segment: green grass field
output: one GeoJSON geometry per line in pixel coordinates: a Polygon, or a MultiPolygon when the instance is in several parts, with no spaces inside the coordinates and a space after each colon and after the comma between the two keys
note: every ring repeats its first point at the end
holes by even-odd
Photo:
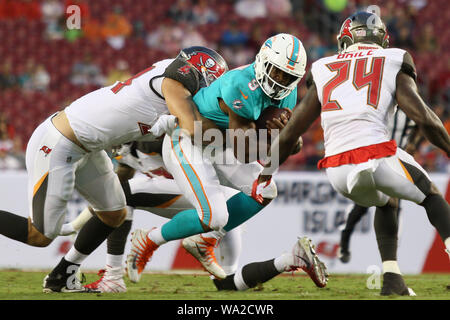
{"type": "MultiPolygon", "coordinates": [[[[288,274],[279,276],[256,288],[241,292],[218,292],[212,282],[206,274],[144,274],[139,284],[130,283],[126,278],[128,292],[117,294],[42,294],[42,281],[46,273],[42,272],[25,272],[14,270],[10,271],[4,270],[0,272],[0,300],[324,300],[394,300],[398,299],[415,300],[450,300],[450,290],[446,289],[450,282],[450,274],[430,274],[405,276],[406,283],[416,292],[417,297],[381,297],[377,289],[370,290],[366,288],[367,274],[331,275],[327,288],[318,289],[304,273],[288,274]]],[[[98,279],[95,273],[85,273],[87,282],[88,283],[98,279]]]]}

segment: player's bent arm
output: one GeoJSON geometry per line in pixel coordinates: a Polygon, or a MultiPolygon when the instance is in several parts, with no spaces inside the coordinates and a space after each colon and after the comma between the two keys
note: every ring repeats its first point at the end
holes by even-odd
{"type": "Polygon", "coordinates": [[[407,144],[405,147],[405,151],[414,156],[414,155],[422,142],[424,141],[424,138],[419,129],[417,125],[415,125],[412,130],[409,136],[407,144]]]}
{"type": "Polygon", "coordinates": [[[163,79],[162,86],[162,92],[166,102],[168,108],[170,113],[178,118],[178,122],[181,128],[185,129],[192,137],[194,134],[194,121],[198,120],[195,111],[197,107],[196,106],[192,98],[190,91],[184,87],[181,83],[175,80],[166,77],[163,79]]]}
{"type": "MultiPolygon", "coordinates": [[[[279,137],[273,144],[271,150],[271,157],[273,160],[274,154],[278,152],[278,160],[279,166],[286,161],[286,160],[291,154],[300,137],[305,133],[312,124],[321,114],[321,105],[317,95],[317,90],[314,82],[309,88],[305,96],[294,110],[292,116],[285,127],[280,133],[279,137]]],[[[268,163],[265,168],[272,168],[269,170],[264,170],[261,175],[270,175],[274,171],[274,167],[272,167],[272,163],[268,163]]]]}
{"type": "Polygon", "coordinates": [[[396,98],[399,108],[404,111],[407,116],[416,123],[422,133],[431,143],[440,148],[450,156],[450,137],[438,116],[427,106],[420,96],[414,79],[409,75],[403,72],[399,72],[396,81],[396,98]]]}

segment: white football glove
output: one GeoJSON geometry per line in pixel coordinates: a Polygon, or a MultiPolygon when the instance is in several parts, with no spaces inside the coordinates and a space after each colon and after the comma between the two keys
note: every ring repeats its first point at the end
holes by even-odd
{"type": "Polygon", "coordinates": [[[176,117],[172,115],[168,114],[170,115],[163,115],[159,116],[158,120],[153,125],[149,131],[156,137],[160,137],[165,134],[167,133],[167,134],[171,135],[178,122],[176,117]]]}
{"type": "Polygon", "coordinates": [[[264,199],[272,200],[273,199],[277,197],[277,189],[276,184],[273,180],[271,177],[268,181],[267,181],[260,183],[258,183],[259,177],[255,180],[253,184],[251,197],[256,201],[261,204],[263,203],[264,199]]]}

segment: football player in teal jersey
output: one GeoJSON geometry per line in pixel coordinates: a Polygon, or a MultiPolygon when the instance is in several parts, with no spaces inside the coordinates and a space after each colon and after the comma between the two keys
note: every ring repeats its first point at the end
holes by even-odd
{"type": "MultiPolygon", "coordinates": [[[[229,166],[222,170],[209,159],[203,156],[201,146],[194,145],[191,140],[194,134],[194,121],[199,118],[193,110],[198,110],[202,118],[211,120],[217,127],[224,129],[240,129],[245,132],[256,128],[255,122],[259,117],[264,109],[270,106],[293,109],[297,100],[297,85],[305,73],[306,63],[306,54],[300,39],[288,34],[278,34],[264,42],[253,64],[230,71],[196,94],[191,104],[192,110],[178,109],[176,103],[167,102],[169,111],[178,118],[179,124],[171,136],[166,135],[163,146],[163,158],[167,168],[195,209],[180,212],[162,227],[154,228],[150,231],[139,229],[133,233],[131,251],[127,258],[127,271],[131,280],[137,282],[148,261],[159,246],[171,240],[184,239],[183,246],[202,263],[206,270],[219,279],[223,279],[227,276],[215,259],[214,250],[218,240],[227,232],[246,221],[263,209],[265,204],[276,197],[276,186],[272,180],[264,189],[265,194],[257,194],[258,186],[253,186],[254,174],[258,174],[262,168],[257,162],[250,163],[235,164],[232,170],[229,166]],[[226,201],[220,189],[220,176],[226,176],[229,180],[230,185],[237,185],[233,179],[248,177],[248,188],[243,187],[240,192],[226,201]],[[229,172],[242,164],[244,170],[236,169],[241,174],[230,177],[229,172]],[[249,164],[255,166],[256,170],[248,169],[249,164]]],[[[326,284],[325,269],[319,262],[316,256],[306,257],[307,253],[313,252],[310,242],[305,242],[305,246],[300,254],[309,262],[299,265],[314,279],[326,284]]],[[[249,150],[248,139],[244,149],[249,150]]]]}

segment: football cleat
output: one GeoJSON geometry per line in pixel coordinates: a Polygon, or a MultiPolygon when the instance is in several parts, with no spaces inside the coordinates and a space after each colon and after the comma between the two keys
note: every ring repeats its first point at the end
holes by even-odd
{"type": "Polygon", "coordinates": [[[412,296],[416,296],[415,292],[410,288],[407,287],[402,276],[402,275],[390,272],[383,273],[383,284],[380,295],[384,296],[395,295],[412,296]]]}
{"type": "Polygon", "coordinates": [[[56,277],[52,277],[48,275],[44,278],[43,285],[43,292],[46,293],[100,293],[100,291],[88,288],[83,287],[77,277],[75,276],[71,278],[69,276],[57,275],[56,277]]]}
{"type": "Polygon", "coordinates": [[[132,234],[131,244],[131,248],[130,252],[127,257],[126,263],[127,267],[127,273],[130,281],[135,283],[139,282],[142,273],[147,263],[151,258],[154,252],[159,246],[147,237],[149,231],[141,229],[136,229],[132,234]]]}
{"type": "Polygon", "coordinates": [[[217,244],[217,239],[213,238],[202,237],[201,235],[195,235],[190,237],[186,238],[182,241],[182,245],[186,250],[189,253],[196,259],[199,261],[205,270],[215,277],[219,279],[226,279],[226,273],[218,263],[215,257],[214,250],[217,244]]]}
{"type": "Polygon", "coordinates": [[[349,262],[351,258],[351,254],[350,251],[346,250],[348,251],[343,250],[342,247],[339,247],[337,255],[339,259],[342,263],[347,263],[349,262]]]}
{"type": "Polygon", "coordinates": [[[97,275],[101,277],[96,281],[91,283],[84,286],[86,288],[99,291],[103,293],[115,293],[126,292],[127,290],[125,283],[123,279],[123,271],[121,267],[113,268],[107,265],[106,268],[99,271],[97,275]]]}
{"type": "Polygon", "coordinates": [[[296,271],[297,269],[301,269],[305,271],[310,277],[316,285],[321,288],[327,286],[328,276],[327,270],[325,264],[321,261],[319,259],[315,252],[311,239],[307,237],[303,237],[298,239],[298,240],[294,246],[292,252],[294,259],[294,263],[287,271],[296,271]]]}

